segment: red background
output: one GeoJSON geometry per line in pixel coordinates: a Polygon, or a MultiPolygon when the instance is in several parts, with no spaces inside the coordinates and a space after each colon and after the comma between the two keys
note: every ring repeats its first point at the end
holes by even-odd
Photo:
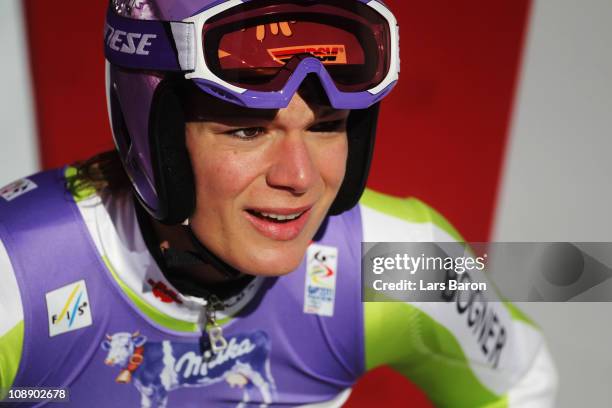
{"type": "MultiPolygon", "coordinates": [[[[406,0],[387,0],[400,22],[402,70],[399,85],[383,105],[375,155],[369,186],[377,190],[400,196],[416,196],[441,211],[469,241],[487,241],[491,227],[523,42],[530,4],[530,0],[515,0],[458,2],[450,0],[428,1],[406,0]]],[[[104,13],[107,3],[103,0],[89,1],[86,7],[63,7],[52,1],[24,0],[34,84],[42,163],[44,168],[56,167],[113,147],[106,113],[102,40],[104,13]]],[[[365,377],[358,385],[347,406],[424,407],[430,406],[420,391],[384,367],[365,377]]]]}

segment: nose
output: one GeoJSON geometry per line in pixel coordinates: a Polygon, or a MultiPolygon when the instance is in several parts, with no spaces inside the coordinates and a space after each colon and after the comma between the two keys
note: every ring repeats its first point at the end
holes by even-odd
{"type": "Polygon", "coordinates": [[[272,153],[274,158],[267,172],[266,177],[267,184],[272,187],[287,190],[298,196],[308,191],[316,180],[317,174],[311,151],[305,138],[304,131],[298,130],[294,130],[283,135],[276,143],[276,147],[272,153]]]}
{"type": "Polygon", "coordinates": [[[114,365],[114,361],[111,359],[105,359],[104,363],[106,363],[104,364],[110,366],[114,365]]]}

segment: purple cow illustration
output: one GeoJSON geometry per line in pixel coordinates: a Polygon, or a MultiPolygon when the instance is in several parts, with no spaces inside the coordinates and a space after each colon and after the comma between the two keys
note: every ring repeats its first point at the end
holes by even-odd
{"type": "Polygon", "coordinates": [[[132,382],[141,395],[141,408],[165,408],[168,400],[168,393],[181,387],[202,387],[225,381],[232,387],[240,387],[243,391],[243,397],[237,408],[244,407],[251,399],[250,392],[258,391],[263,402],[260,406],[265,407],[273,401],[275,392],[274,380],[270,372],[270,344],[267,333],[260,331],[247,334],[240,334],[228,339],[228,345],[226,349],[215,355],[206,350],[203,356],[198,342],[175,342],[166,340],[159,342],[148,342],[146,337],[137,333],[119,332],[109,336],[101,343],[101,347],[108,352],[104,363],[109,366],[119,366],[121,370],[115,381],[124,384],[132,382]]]}

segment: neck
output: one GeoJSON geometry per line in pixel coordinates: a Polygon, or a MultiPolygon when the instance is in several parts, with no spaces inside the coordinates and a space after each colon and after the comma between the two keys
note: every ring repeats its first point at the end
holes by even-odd
{"type": "Polygon", "coordinates": [[[175,288],[184,294],[199,297],[208,298],[212,292],[220,298],[230,297],[241,291],[254,277],[250,275],[236,273],[236,277],[229,277],[228,272],[221,268],[225,267],[221,260],[215,259],[209,263],[207,259],[199,260],[200,256],[189,255],[191,253],[200,254],[202,250],[194,240],[189,228],[181,225],[175,226],[168,226],[155,221],[142,207],[136,200],[135,207],[137,218],[145,243],[165,276],[175,288]],[[187,262],[176,262],[177,265],[169,265],[163,253],[169,249],[183,261],[187,257],[187,262]]]}
{"type": "MultiPolygon", "coordinates": [[[[191,238],[187,227],[182,225],[170,226],[162,224],[155,220],[151,220],[154,233],[157,238],[158,246],[162,253],[170,249],[184,253],[190,252],[193,253],[198,251],[191,238]]],[[[201,262],[193,265],[188,265],[172,268],[172,274],[179,274],[183,277],[203,285],[213,285],[231,281],[224,273],[217,270],[214,266],[209,263],[201,262]]]]}

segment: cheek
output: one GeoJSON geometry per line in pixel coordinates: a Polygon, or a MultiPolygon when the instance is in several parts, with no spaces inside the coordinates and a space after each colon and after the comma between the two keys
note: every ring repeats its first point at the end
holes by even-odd
{"type": "Polygon", "coordinates": [[[190,153],[196,186],[197,203],[207,203],[207,208],[211,209],[224,203],[223,199],[235,198],[251,184],[256,176],[256,159],[232,150],[215,148],[214,146],[202,146],[195,149],[190,149],[190,153]]]}
{"type": "Polygon", "coordinates": [[[339,188],[344,178],[346,170],[346,166],[348,155],[348,146],[346,137],[345,137],[332,144],[325,145],[320,151],[318,155],[317,166],[319,169],[322,177],[330,187],[339,188]]]}

